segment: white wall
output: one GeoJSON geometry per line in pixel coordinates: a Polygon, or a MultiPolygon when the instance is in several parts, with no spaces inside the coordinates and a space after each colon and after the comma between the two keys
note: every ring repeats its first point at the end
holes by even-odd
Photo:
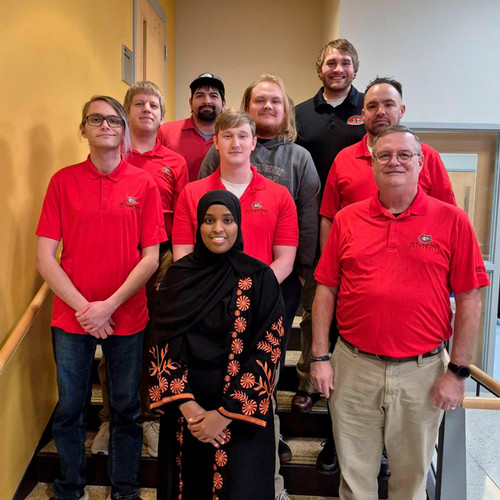
{"type": "Polygon", "coordinates": [[[417,123],[500,124],[500,0],[341,0],[339,19],[339,36],[349,39],[356,47],[360,57],[360,68],[355,84],[359,90],[363,90],[368,82],[376,76],[393,76],[402,82],[407,110],[404,122],[417,123]]]}

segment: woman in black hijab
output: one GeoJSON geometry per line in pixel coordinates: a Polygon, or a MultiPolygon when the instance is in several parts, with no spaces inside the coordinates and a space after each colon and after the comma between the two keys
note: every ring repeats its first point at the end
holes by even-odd
{"type": "Polygon", "coordinates": [[[275,384],[275,369],[280,357],[283,334],[283,307],[279,286],[272,270],[265,264],[243,253],[243,240],[241,232],[241,211],[238,199],[228,191],[218,190],[207,193],[200,199],[197,212],[198,227],[194,252],[174,263],[167,273],[159,289],[153,325],[150,370],[150,387],[151,407],[164,412],[161,422],[159,449],[160,475],[158,499],[211,500],[231,499],[236,500],[274,500],[274,437],[271,402],[275,384]]]}

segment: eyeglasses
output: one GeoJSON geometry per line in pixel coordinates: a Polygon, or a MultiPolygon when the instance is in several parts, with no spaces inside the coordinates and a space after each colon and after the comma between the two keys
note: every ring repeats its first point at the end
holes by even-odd
{"type": "Polygon", "coordinates": [[[88,123],[88,125],[93,127],[97,127],[101,126],[104,120],[106,121],[108,125],[112,128],[119,128],[124,126],[124,121],[121,117],[114,115],[110,115],[106,116],[99,114],[90,114],[83,119],[83,124],[88,123]]]}
{"type": "Polygon", "coordinates": [[[396,156],[397,160],[402,164],[406,164],[410,162],[413,156],[422,156],[418,153],[413,153],[409,151],[399,151],[395,153],[384,151],[373,155],[376,159],[380,165],[386,164],[391,161],[392,157],[396,156]]]}

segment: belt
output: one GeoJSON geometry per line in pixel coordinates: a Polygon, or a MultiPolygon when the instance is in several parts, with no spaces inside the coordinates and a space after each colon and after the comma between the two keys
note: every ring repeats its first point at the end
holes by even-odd
{"type": "Polygon", "coordinates": [[[380,360],[388,362],[401,362],[416,361],[420,358],[426,358],[434,356],[440,353],[446,346],[446,342],[443,341],[439,346],[432,350],[421,355],[396,358],[388,356],[375,354],[360,350],[342,337],[340,337],[343,343],[349,347],[355,352],[375,357],[380,360]]]}

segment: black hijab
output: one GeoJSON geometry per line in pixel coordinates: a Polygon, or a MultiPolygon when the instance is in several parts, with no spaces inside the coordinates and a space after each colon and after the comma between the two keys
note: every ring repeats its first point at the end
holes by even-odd
{"type": "MultiPolygon", "coordinates": [[[[207,193],[200,199],[197,210],[197,228],[194,252],[175,262],[166,273],[158,291],[150,341],[152,345],[166,342],[187,332],[211,311],[217,303],[235,289],[238,279],[249,275],[267,266],[263,263],[243,253],[243,239],[241,229],[241,210],[238,198],[227,190],[215,190],[207,193]],[[224,254],[213,254],[204,244],[200,231],[206,212],[211,205],[223,205],[230,210],[238,227],[238,232],[234,245],[224,254]]],[[[170,353],[175,357],[175,353],[170,353]]]]}

